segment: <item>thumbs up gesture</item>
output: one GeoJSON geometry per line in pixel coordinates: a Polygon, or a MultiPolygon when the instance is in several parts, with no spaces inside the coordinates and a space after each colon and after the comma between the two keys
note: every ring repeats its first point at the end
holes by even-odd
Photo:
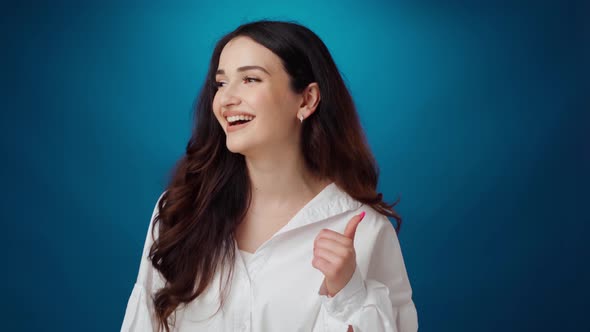
{"type": "Polygon", "coordinates": [[[320,292],[325,291],[331,297],[336,295],[350,280],[356,268],[356,255],[354,247],[354,238],[356,231],[358,225],[365,216],[365,212],[353,217],[348,223],[343,234],[327,229],[323,229],[316,237],[314,241],[314,246],[312,266],[322,272],[325,277],[320,292]]]}

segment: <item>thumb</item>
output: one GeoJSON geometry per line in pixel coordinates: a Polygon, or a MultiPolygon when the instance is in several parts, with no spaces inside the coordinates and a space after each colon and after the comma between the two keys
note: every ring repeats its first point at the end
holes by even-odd
{"type": "Polygon", "coordinates": [[[344,233],[345,236],[353,240],[359,223],[361,222],[365,215],[364,211],[358,215],[354,216],[349,222],[346,227],[344,233]]]}

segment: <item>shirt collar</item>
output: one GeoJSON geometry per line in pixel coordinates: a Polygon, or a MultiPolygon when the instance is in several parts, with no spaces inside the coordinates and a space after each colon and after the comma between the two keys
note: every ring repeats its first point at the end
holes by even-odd
{"type": "Polygon", "coordinates": [[[350,211],[358,209],[362,203],[354,199],[347,193],[341,189],[333,182],[323,189],[302,208],[276,235],[310,224],[350,211]]]}

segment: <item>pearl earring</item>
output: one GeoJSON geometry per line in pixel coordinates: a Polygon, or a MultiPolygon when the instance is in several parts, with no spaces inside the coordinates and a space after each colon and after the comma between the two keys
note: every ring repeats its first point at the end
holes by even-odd
{"type": "Polygon", "coordinates": [[[302,114],[300,114],[299,117],[301,123],[302,123],[304,118],[302,114]]]}

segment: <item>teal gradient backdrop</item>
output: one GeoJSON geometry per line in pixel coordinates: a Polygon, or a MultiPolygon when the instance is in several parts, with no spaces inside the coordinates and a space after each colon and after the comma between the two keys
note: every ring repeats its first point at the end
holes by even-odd
{"type": "Polygon", "coordinates": [[[4,246],[2,282],[2,331],[117,331],[136,276],[151,211],[175,161],[181,156],[190,133],[191,107],[204,78],[215,40],[241,23],[260,18],[295,20],[313,29],[329,47],[355,99],[362,123],[381,169],[379,188],[390,202],[401,197],[398,209],[404,219],[400,239],[413,289],[421,331],[589,331],[590,325],[584,317],[590,295],[587,239],[589,218],[583,206],[588,203],[589,137],[588,60],[588,7],[587,3],[418,1],[300,1],[289,4],[263,0],[242,3],[230,1],[169,3],[133,1],[89,4],[52,2],[6,7],[2,14],[3,62],[1,119],[4,246]]]}

